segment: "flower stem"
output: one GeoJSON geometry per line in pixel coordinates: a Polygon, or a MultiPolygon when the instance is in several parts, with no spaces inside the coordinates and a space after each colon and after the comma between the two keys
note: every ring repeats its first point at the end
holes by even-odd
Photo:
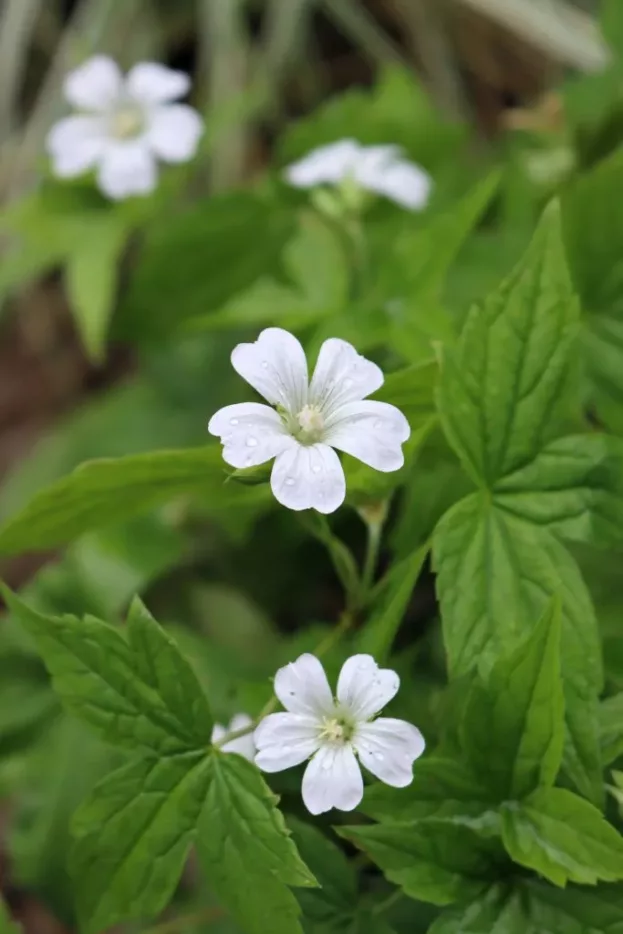
{"type": "Polygon", "coordinates": [[[367,523],[368,538],[365,558],[362,576],[362,599],[365,603],[374,579],[374,575],[378,561],[381,540],[382,528],[382,524],[378,523],[367,523]]]}
{"type": "Polygon", "coordinates": [[[374,581],[375,572],[377,567],[382,534],[387,514],[387,502],[382,502],[363,506],[358,509],[359,514],[366,526],[367,532],[367,546],[361,579],[361,605],[364,606],[369,600],[374,581]]]}

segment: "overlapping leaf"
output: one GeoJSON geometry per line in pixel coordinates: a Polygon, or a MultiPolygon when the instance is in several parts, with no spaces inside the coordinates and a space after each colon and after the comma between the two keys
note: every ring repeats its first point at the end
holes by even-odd
{"type": "Polygon", "coordinates": [[[565,263],[558,211],[553,204],[546,211],[527,254],[507,281],[468,317],[456,351],[449,351],[444,358],[439,393],[439,409],[448,438],[481,492],[463,499],[444,516],[434,534],[434,556],[449,664],[452,674],[464,673],[479,664],[489,665],[529,633],[553,592],[562,596],[562,665],[569,739],[564,758],[564,769],[584,795],[601,800],[600,758],[596,737],[596,700],[602,681],[599,641],[594,613],[577,565],[554,535],[590,541],[617,538],[621,506],[621,450],[611,439],[586,437],[552,440],[562,429],[568,409],[569,359],[578,321],[577,307],[565,263]]]}
{"type": "Polygon", "coordinates": [[[54,686],[68,708],[97,728],[104,738],[141,754],[104,779],[79,811],[75,821],[76,842],[72,856],[80,914],[87,932],[95,933],[125,919],[143,919],[162,910],[176,886],[190,846],[199,831],[199,848],[211,886],[248,934],[265,931],[268,918],[278,934],[301,934],[299,905],[288,886],[315,886],[315,879],[300,858],[273,797],[254,765],[236,755],[224,755],[210,745],[213,723],[209,705],[191,666],[138,600],[131,605],[126,634],[94,618],[44,616],[27,607],[5,588],[4,596],[13,614],[31,633],[53,678],[54,686]]]}
{"type": "Polygon", "coordinates": [[[515,862],[535,871],[556,885],[563,886],[569,881],[592,885],[600,881],[617,881],[623,879],[623,838],[613,826],[607,823],[599,811],[590,803],[567,790],[559,788],[541,788],[520,804],[510,804],[502,808],[502,834],[505,847],[515,862]]]}

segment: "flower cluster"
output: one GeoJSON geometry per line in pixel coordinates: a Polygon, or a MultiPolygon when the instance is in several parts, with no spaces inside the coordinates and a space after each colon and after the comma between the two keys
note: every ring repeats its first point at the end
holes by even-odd
{"type": "Polygon", "coordinates": [[[398,470],[405,463],[401,445],[410,437],[410,427],[405,417],[394,405],[365,399],[383,385],[383,374],[378,366],[357,353],[349,343],[334,337],[323,342],[310,383],[305,353],[298,339],[281,328],[268,328],[260,333],[257,342],[238,344],[231,356],[233,368],[275,408],[252,402],[228,405],[211,417],[208,431],[222,440],[224,461],[236,468],[248,468],[276,459],[271,474],[271,486],[276,499],[283,505],[296,511],[312,508],[322,513],[332,513],[344,502],[346,489],[345,476],[336,449],[348,454],[377,470],[387,472],[398,470]]]}
{"type": "Polygon", "coordinates": [[[192,107],[177,102],[190,88],[189,77],[160,64],[146,62],[135,65],[125,78],[114,61],[98,54],[69,74],[64,81],[64,97],[79,112],[58,122],[47,135],[47,148],[52,160],[54,173],[59,177],[70,178],[95,169],[98,187],[109,197],[118,200],[134,195],[144,195],[154,190],[157,182],[157,161],[180,164],[194,157],[204,126],[199,115],[192,107]]]}
{"type": "MultiPolygon", "coordinates": [[[[309,812],[316,815],[334,808],[348,812],[358,806],[363,796],[363,780],[360,763],[373,775],[390,786],[401,788],[411,783],[413,762],[424,752],[425,742],[419,730],[406,721],[377,716],[381,710],[397,693],[400,683],[398,675],[390,669],[380,669],[371,656],[363,654],[353,656],[344,663],[338,679],[336,697],[333,696],[320,660],[310,654],[304,654],[277,672],[274,683],[275,694],[286,711],[269,715],[262,720],[252,736],[239,737],[222,746],[223,751],[236,752],[255,762],[262,770],[271,773],[291,768],[309,760],[303,776],[302,797],[309,812]]],[[[251,721],[244,715],[240,715],[229,724],[232,731],[251,721]]],[[[216,727],[214,739],[223,738],[223,727],[216,727]]]]}
{"type": "MultiPolygon", "coordinates": [[[[190,91],[190,80],[187,75],[153,62],[138,63],[124,76],[116,63],[105,55],[95,55],[66,76],[63,87],[65,99],[77,112],[53,125],[45,142],[57,178],[72,178],[95,169],[98,188],[114,200],[151,193],[157,185],[157,162],[182,163],[194,158],[203,129],[203,122],[195,109],[178,101],[190,91]]],[[[392,145],[363,146],[354,140],[346,139],[318,148],[286,169],[285,178],[293,187],[312,188],[323,185],[350,185],[357,191],[383,195],[408,210],[420,210],[427,204],[432,186],[430,175],[404,157],[399,147],[392,145]]]]}

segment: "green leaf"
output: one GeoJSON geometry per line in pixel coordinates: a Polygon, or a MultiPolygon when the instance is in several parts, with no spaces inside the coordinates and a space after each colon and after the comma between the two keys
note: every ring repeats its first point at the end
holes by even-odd
{"type": "Polygon", "coordinates": [[[604,700],[599,706],[599,723],[602,758],[605,766],[611,764],[623,754],[623,692],[604,700]]]}
{"type": "Polygon", "coordinates": [[[294,216],[252,192],[237,191],[214,195],[186,211],[172,216],[167,214],[158,224],[151,224],[129,287],[115,320],[114,336],[122,339],[157,340],[188,326],[190,320],[220,309],[236,294],[249,288],[258,278],[276,270],[282,250],[292,231],[294,216]]]}
{"type": "Polygon", "coordinates": [[[530,881],[522,886],[521,893],[527,900],[528,913],[533,927],[528,934],[550,934],[623,934],[623,886],[610,884],[597,886],[591,889],[568,886],[563,890],[535,881],[530,881]]]}
{"type": "Polygon", "coordinates": [[[292,817],[288,817],[287,822],[301,856],[316,878],[320,886],[319,890],[301,890],[297,895],[305,917],[317,923],[340,924],[351,917],[357,904],[357,878],[355,869],[338,846],[316,827],[292,817]]]}
{"type": "Polygon", "coordinates": [[[466,907],[448,909],[438,918],[429,930],[428,934],[537,934],[530,926],[521,895],[508,887],[500,885],[495,885],[466,907]]]}
{"type": "Polygon", "coordinates": [[[609,544],[621,541],[623,522],[623,442],[616,438],[600,434],[587,434],[558,439],[547,446],[530,463],[505,477],[496,484],[495,500],[496,505],[538,526],[544,526],[566,539],[597,544],[609,544]]]}
{"type": "Polygon", "coordinates": [[[125,920],[139,920],[157,915],[168,903],[179,880],[192,841],[210,778],[210,763],[202,751],[143,758],[122,767],[99,783],[74,817],[75,842],[71,853],[72,873],[75,877],[78,912],[87,934],[95,934],[125,920]]]}
{"type": "Polygon", "coordinates": [[[509,854],[515,862],[539,873],[555,885],[564,886],[567,881],[593,885],[599,881],[616,881],[623,878],[623,838],[603,817],[593,805],[569,791],[559,788],[545,788],[538,790],[522,803],[509,803],[502,806],[502,835],[504,844],[509,854]]]}
{"type": "Polygon", "coordinates": [[[438,395],[438,405],[446,434],[476,484],[493,486],[497,480],[518,469],[534,458],[558,427],[565,398],[570,343],[576,332],[577,308],[565,262],[557,206],[552,204],[545,213],[526,255],[507,280],[480,305],[473,308],[467,318],[457,347],[444,355],[438,395]]]}
{"type": "Polygon", "coordinates": [[[243,491],[238,487],[230,488],[224,485],[225,476],[220,447],[213,445],[205,448],[159,451],[114,459],[103,459],[85,463],[70,474],[37,494],[21,512],[7,521],[0,531],[0,554],[14,554],[22,551],[47,549],[67,542],[90,530],[121,522],[146,512],[171,499],[186,494],[200,494],[204,497],[213,496],[221,508],[226,506],[229,497],[239,501],[245,493],[255,496],[255,490],[243,491]]]}
{"type": "Polygon", "coordinates": [[[386,376],[382,387],[375,394],[375,399],[391,404],[399,408],[407,418],[412,428],[425,424],[435,412],[435,389],[439,374],[439,368],[436,360],[427,360],[420,363],[415,363],[390,373],[386,376]]]}
{"type": "MultiPolygon", "coordinates": [[[[430,354],[434,341],[451,341],[455,336],[452,319],[441,303],[441,293],[448,271],[460,250],[489,204],[499,185],[499,173],[495,172],[479,183],[449,209],[435,216],[421,229],[412,224],[397,238],[388,256],[384,256],[382,273],[391,291],[391,281],[400,283],[400,298],[393,302],[389,340],[394,350],[408,359],[417,359],[430,354]]],[[[393,290],[398,291],[394,283],[393,290]]]]}
{"type": "Polygon", "coordinates": [[[447,512],[435,530],[433,552],[450,674],[455,677],[480,666],[485,670],[491,668],[497,658],[509,652],[531,632],[552,594],[559,594],[562,602],[562,631],[561,656],[568,736],[563,769],[582,793],[599,803],[602,798],[601,764],[597,739],[597,698],[602,686],[601,649],[594,611],[577,565],[569,553],[548,531],[519,520],[496,506],[485,493],[468,496],[447,512]]]}
{"type": "Polygon", "coordinates": [[[300,226],[297,236],[290,241],[284,252],[284,265],[287,272],[299,289],[309,307],[328,311],[340,311],[348,300],[349,288],[349,271],[344,250],[336,234],[323,219],[313,212],[304,212],[301,217],[300,226]]]}
{"type": "Polygon", "coordinates": [[[318,215],[310,212],[302,215],[300,227],[286,246],[283,255],[283,265],[295,288],[276,280],[263,277],[254,282],[249,289],[236,295],[217,311],[191,319],[191,329],[216,329],[274,324],[297,331],[322,318],[340,311],[347,303],[349,288],[349,272],[343,247],[337,236],[318,215]]]}
{"type": "Polygon", "coordinates": [[[497,875],[500,857],[495,843],[484,839],[461,818],[427,818],[408,822],[394,822],[362,827],[338,827],[337,832],[365,852],[383,871],[389,881],[400,886],[407,896],[442,906],[458,900],[476,897],[497,875]]]}
{"type": "Polygon", "coordinates": [[[438,755],[424,758],[417,763],[411,784],[399,792],[380,783],[376,783],[366,788],[361,810],[367,815],[379,821],[398,821],[403,822],[428,817],[453,817],[460,813],[471,818],[486,813],[492,806],[481,780],[471,773],[465,762],[438,755]]]}
{"type": "Polygon", "coordinates": [[[564,701],[560,670],[560,646],[561,614],[559,601],[552,601],[526,641],[508,657],[499,659],[484,682],[479,679],[473,685],[468,698],[461,731],[465,754],[476,775],[503,800],[508,798],[521,799],[539,787],[553,785],[561,763],[564,743],[564,701]]]}
{"type": "Polygon", "coordinates": [[[409,275],[413,290],[412,294],[414,299],[434,296],[439,297],[448,270],[463,244],[480,219],[499,187],[500,175],[498,171],[494,171],[471,189],[448,210],[432,219],[428,225],[418,233],[416,242],[408,242],[408,250],[405,254],[405,246],[399,243],[398,248],[403,250],[403,258],[409,262],[409,275]]]}
{"type": "Polygon", "coordinates": [[[564,195],[562,201],[563,226],[571,273],[585,312],[582,336],[583,355],[599,409],[601,397],[618,404],[623,400],[623,222],[616,203],[616,194],[623,183],[623,154],[619,151],[577,180],[564,195]]]}
{"type": "Polygon", "coordinates": [[[105,740],[135,749],[141,747],[167,754],[208,749],[211,742],[212,721],[207,701],[191,667],[182,657],[174,643],[137,602],[133,605],[128,618],[128,640],[118,630],[92,617],[81,619],[72,616],[56,617],[39,614],[25,605],[4,586],[1,591],[10,610],[33,637],[53,678],[54,687],[69,710],[98,729],[105,740]]]}
{"type": "Polygon", "coordinates": [[[277,800],[272,794],[255,767],[240,756],[215,754],[211,759],[210,783],[199,823],[197,842],[199,857],[210,885],[238,924],[249,934],[301,934],[299,904],[287,886],[307,887],[316,885],[316,880],[301,860],[280,813],[275,806],[277,800]]]}
{"type": "Polygon", "coordinates": [[[388,140],[405,148],[412,158],[426,167],[434,166],[446,159],[456,160],[457,148],[465,134],[464,128],[448,120],[431,101],[430,96],[412,70],[391,64],[381,68],[378,81],[371,90],[351,89],[344,93],[332,96],[309,115],[298,121],[290,123],[279,147],[279,154],[285,163],[301,158],[315,148],[350,136],[364,144],[387,144],[388,140]]]}
{"type": "Polygon", "coordinates": [[[427,543],[391,569],[390,577],[383,589],[370,617],[361,630],[357,640],[357,651],[371,655],[380,663],[387,660],[394,640],[406,611],[420,573],[431,546],[427,543]]]}
{"type": "Polygon", "coordinates": [[[99,362],[103,359],[109,321],[115,304],[117,287],[118,262],[128,237],[128,227],[124,218],[112,211],[104,213],[89,225],[88,234],[77,241],[67,259],[65,270],[65,280],[69,298],[76,322],[87,352],[94,361],[99,362]]]}

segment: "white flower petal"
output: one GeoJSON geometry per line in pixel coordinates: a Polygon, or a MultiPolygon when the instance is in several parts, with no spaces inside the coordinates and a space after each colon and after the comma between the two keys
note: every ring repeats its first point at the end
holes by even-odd
{"type": "Polygon", "coordinates": [[[67,178],[79,175],[95,166],[103,154],[106,144],[104,121],[100,117],[76,115],[65,118],[54,125],[48,134],[46,141],[46,147],[52,158],[54,171],[57,177],[67,178]]]}
{"type": "Polygon", "coordinates": [[[151,111],[148,120],[149,124],[146,135],[153,151],[161,160],[172,163],[181,163],[189,160],[195,155],[200,137],[203,131],[203,123],[199,114],[192,107],[182,104],[173,104],[168,106],[158,107],[151,111]]]}
{"type": "Polygon", "coordinates": [[[397,673],[389,669],[380,669],[371,655],[361,654],[351,657],[344,663],[339,676],[337,688],[337,700],[352,713],[356,720],[364,721],[380,711],[396,694],[401,683],[397,673]]]}
{"type": "Polygon", "coordinates": [[[63,89],[64,95],[68,102],[77,108],[89,111],[102,112],[107,111],[121,95],[123,88],[123,76],[117,65],[111,58],[101,55],[96,55],[88,60],[81,66],[67,74],[64,80],[63,89]]]}
{"type": "Polygon", "coordinates": [[[309,653],[304,653],[293,662],[288,664],[277,671],[274,681],[274,692],[281,703],[289,713],[315,717],[317,721],[334,709],[333,698],[322,664],[316,657],[309,653]]]}
{"type": "Polygon", "coordinates": [[[133,195],[144,195],[150,193],[155,188],[157,177],[156,166],[154,158],[143,140],[138,140],[109,143],[103,155],[98,176],[98,184],[101,190],[112,199],[120,200],[133,195]]]}
{"type": "Polygon", "coordinates": [[[303,779],[302,788],[303,801],[310,813],[317,815],[335,808],[344,811],[351,811],[361,802],[363,795],[363,780],[360,769],[350,744],[329,744],[321,747],[306,768],[303,779]]]}
{"type": "Polygon", "coordinates": [[[288,434],[278,413],[268,406],[258,403],[240,403],[225,407],[214,414],[208,425],[208,431],[213,435],[220,437],[223,447],[223,458],[227,464],[237,468],[245,468],[259,465],[268,461],[289,447],[296,445],[295,440],[288,434]]]}
{"type": "Polygon", "coordinates": [[[332,411],[348,402],[359,401],[380,388],[384,380],[383,374],[379,367],[359,354],[351,344],[338,338],[330,338],[322,344],[312,379],[309,394],[310,403],[321,407],[326,417],[330,417],[332,411]]]}
{"type": "Polygon", "coordinates": [[[314,754],[320,745],[318,740],[319,726],[318,722],[314,717],[285,712],[268,715],[255,730],[254,739],[257,749],[255,761],[259,768],[267,772],[278,772],[298,765],[314,754]]]}
{"type": "MultiPolygon", "coordinates": [[[[250,761],[254,761],[256,750],[252,731],[247,734],[236,738],[224,744],[221,748],[222,752],[233,753],[237,753],[250,761]]],[[[229,724],[226,728],[219,724],[215,724],[212,734],[212,742],[216,742],[222,739],[226,735],[238,731],[251,725],[253,721],[247,714],[242,713],[234,716],[229,724]]]]}
{"type": "Polygon", "coordinates": [[[333,513],[344,502],[346,488],[344,472],[338,456],[333,449],[325,444],[317,444],[306,446],[296,443],[278,455],[271,473],[271,487],[276,499],[283,505],[295,511],[311,508],[325,514],[333,513]]]}
{"type": "Polygon", "coordinates": [[[131,98],[144,104],[157,104],[164,103],[178,99],[188,92],[191,84],[190,79],[185,73],[170,69],[158,63],[150,62],[136,64],[129,72],[126,81],[126,91],[131,98]]]}
{"type": "Polygon", "coordinates": [[[215,723],[212,732],[211,737],[212,743],[219,742],[226,734],[228,732],[225,726],[221,724],[215,723]]]}
{"type": "Polygon", "coordinates": [[[399,409],[387,403],[371,400],[365,400],[346,404],[333,412],[326,425],[327,431],[325,438],[326,443],[356,458],[375,469],[384,472],[395,471],[404,465],[404,457],[401,446],[410,437],[410,427],[408,421],[399,409]]]}
{"type": "Polygon", "coordinates": [[[361,147],[354,140],[348,139],[321,147],[313,151],[301,160],[288,167],[284,173],[286,180],[295,187],[308,188],[324,183],[337,183],[348,174],[353,171],[361,152],[361,147]]]}
{"type": "Polygon", "coordinates": [[[307,401],[308,377],[306,357],[300,342],[290,333],[280,328],[269,328],[262,331],[255,343],[243,343],[234,348],[231,357],[233,367],[246,381],[270,403],[282,406],[294,415],[301,410],[307,401]]]}
{"type": "Polygon", "coordinates": [[[432,187],[432,181],[429,175],[416,165],[405,161],[400,161],[383,169],[370,182],[367,187],[389,198],[401,206],[411,210],[422,210],[428,202],[432,187]]]}
{"type": "Polygon", "coordinates": [[[371,773],[385,783],[394,787],[405,787],[411,783],[413,777],[412,770],[413,763],[425,750],[425,739],[416,727],[405,721],[392,718],[380,718],[373,722],[359,725],[352,741],[361,762],[371,773]]]}

